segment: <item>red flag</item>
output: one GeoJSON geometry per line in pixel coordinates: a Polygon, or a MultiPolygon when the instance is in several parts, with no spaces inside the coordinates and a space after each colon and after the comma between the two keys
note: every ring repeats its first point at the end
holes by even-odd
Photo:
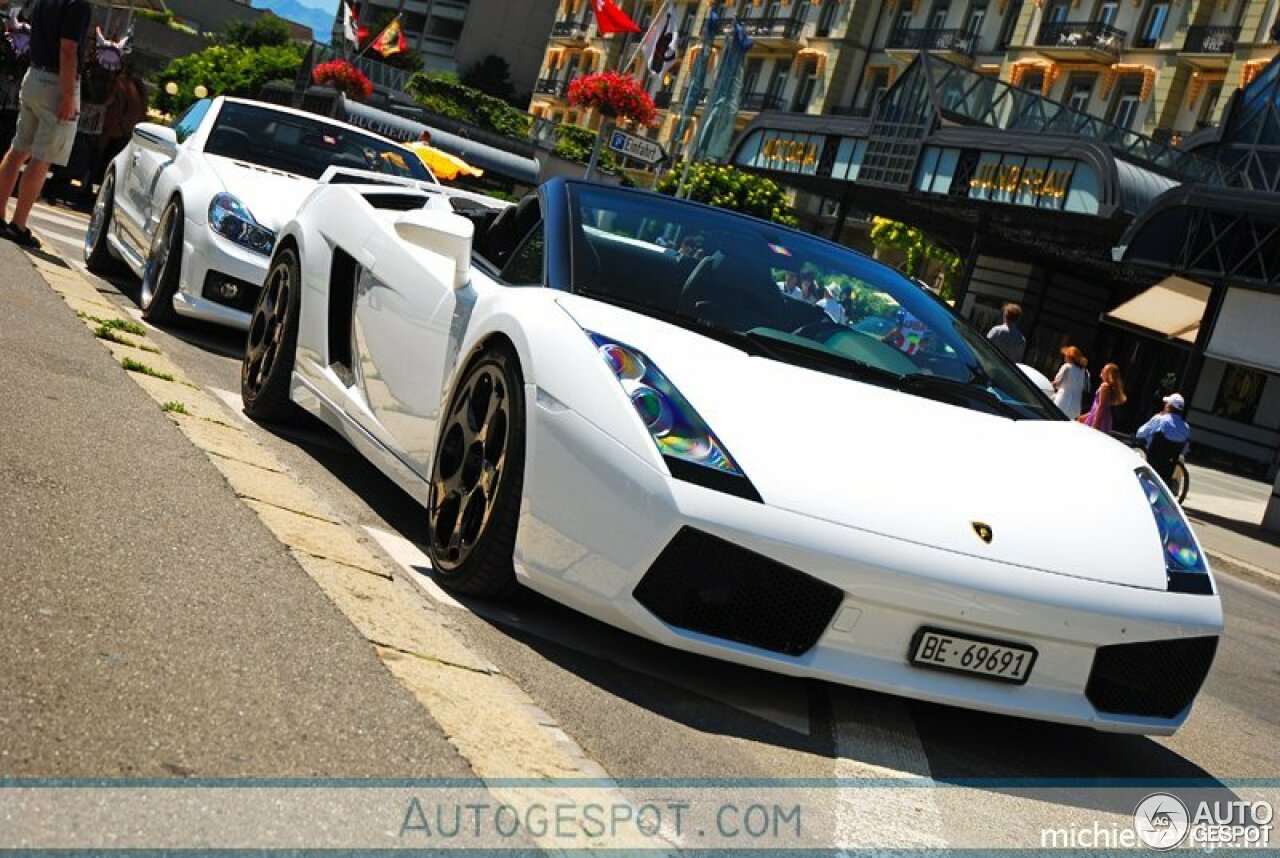
{"type": "Polygon", "coordinates": [[[592,0],[599,32],[605,34],[620,32],[638,33],[642,30],[636,23],[611,0],[592,0]]]}

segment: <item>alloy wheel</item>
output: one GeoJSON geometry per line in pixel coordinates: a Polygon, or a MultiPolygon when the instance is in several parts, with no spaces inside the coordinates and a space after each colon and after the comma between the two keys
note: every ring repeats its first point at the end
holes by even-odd
{"type": "Polygon", "coordinates": [[[168,268],[172,255],[172,246],[176,224],[176,219],[171,208],[163,214],[156,243],[153,247],[147,261],[142,280],[140,299],[141,306],[145,309],[153,302],[155,295],[168,272],[168,268]]]}
{"type": "Polygon", "coordinates": [[[433,557],[444,572],[455,569],[468,559],[492,517],[508,453],[510,428],[510,403],[507,382],[500,366],[484,363],[469,375],[449,414],[437,454],[429,507],[433,557]]]}
{"type": "Polygon", "coordinates": [[[262,298],[256,308],[250,325],[245,366],[245,384],[256,395],[266,383],[279,355],[285,331],[293,283],[292,268],[282,260],[274,266],[267,278],[262,298]]]}

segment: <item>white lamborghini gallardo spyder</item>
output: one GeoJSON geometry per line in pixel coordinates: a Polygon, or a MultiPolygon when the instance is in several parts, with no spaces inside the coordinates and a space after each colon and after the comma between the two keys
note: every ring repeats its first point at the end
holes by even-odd
{"type": "Polygon", "coordinates": [[[499,598],[525,586],[610,624],[678,648],[756,667],[981,710],[1134,733],[1169,734],[1183,724],[1213,659],[1222,626],[1222,610],[1201,546],[1165,486],[1127,447],[1063,417],[1039,389],[943,303],[894,271],[842,246],[756,219],[655,194],[556,179],[514,206],[440,190],[320,185],[280,233],[251,326],[241,377],[245,411],[258,420],[287,420],[299,406],[328,423],[426,508],[435,577],[454,592],[499,598]],[[846,325],[789,292],[788,281],[807,272],[845,298],[846,325]]]}

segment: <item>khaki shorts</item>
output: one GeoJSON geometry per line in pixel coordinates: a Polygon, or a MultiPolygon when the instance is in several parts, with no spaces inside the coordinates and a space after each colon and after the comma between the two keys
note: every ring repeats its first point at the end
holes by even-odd
{"type": "MultiPolygon", "coordinates": [[[[20,93],[20,111],[14,138],[11,147],[16,152],[29,152],[34,159],[60,166],[67,165],[74,143],[78,124],[78,120],[60,121],[58,115],[62,94],[60,75],[35,68],[29,69],[23,81],[20,93]]],[[[79,113],[79,86],[77,82],[75,100],[77,117],[79,113]]]]}

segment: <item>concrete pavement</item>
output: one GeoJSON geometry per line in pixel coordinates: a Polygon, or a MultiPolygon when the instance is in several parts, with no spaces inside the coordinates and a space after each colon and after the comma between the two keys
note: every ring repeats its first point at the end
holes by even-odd
{"type": "Polygon", "coordinates": [[[1264,531],[1260,525],[1271,489],[1271,484],[1200,466],[1188,465],[1192,483],[1184,508],[1194,524],[1198,535],[1216,569],[1247,577],[1272,589],[1280,590],[1280,535],[1264,531]]]}
{"type": "Polygon", "coordinates": [[[368,644],[235,495],[221,475],[92,337],[14,245],[0,241],[0,374],[9,382],[0,403],[0,591],[4,592],[0,644],[0,776],[473,776],[470,768],[411,694],[388,671],[368,644]]]}

